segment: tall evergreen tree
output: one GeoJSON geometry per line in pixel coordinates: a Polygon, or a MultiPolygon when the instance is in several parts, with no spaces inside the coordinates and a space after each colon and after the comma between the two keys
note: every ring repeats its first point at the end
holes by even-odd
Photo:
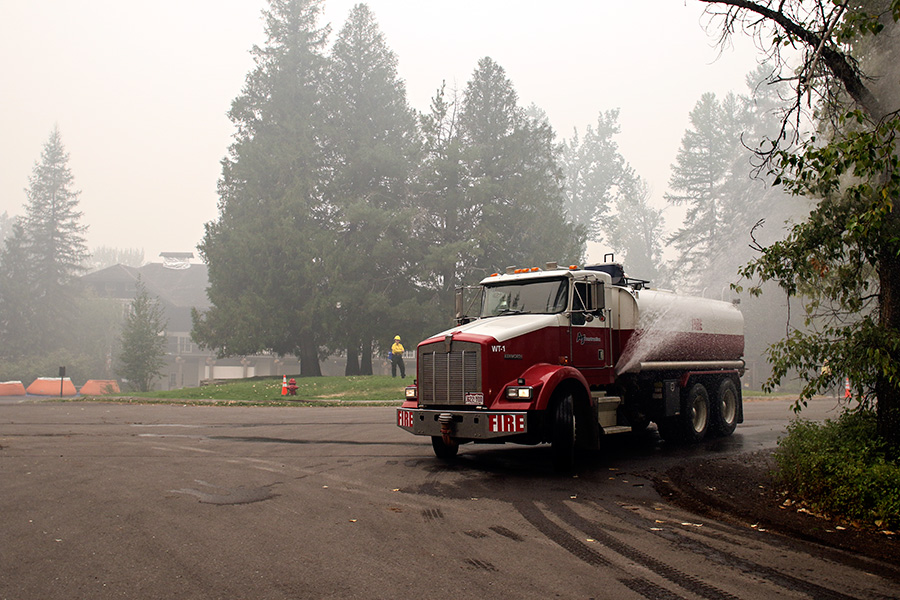
{"type": "Polygon", "coordinates": [[[691,128],[685,132],[670,179],[670,192],[665,196],[670,205],[686,207],[683,225],[668,239],[678,252],[672,267],[673,275],[679,286],[697,292],[707,288],[718,291],[736,280],[739,267],[752,257],[751,232],[759,221],[768,222],[764,239],[773,241],[784,233],[783,222],[801,213],[800,203],[790,200],[780,186],[772,186],[773,178],[754,169],[755,149],[765,140],[778,134],[777,108],[782,87],[763,85],[764,77],[772,68],[762,65],[747,77],[748,95],[730,93],[720,101],[711,93],[704,94],[690,113],[691,128]]]}
{"type": "Polygon", "coordinates": [[[26,356],[40,351],[37,340],[32,336],[39,322],[32,289],[33,279],[26,235],[21,220],[16,220],[13,224],[12,231],[0,251],[0,338],[4,343],[0,345],[0,357],[7,359],[18,356],[26,356]]]}
{"type": "Polygon", "coordinates": [[[409,248],[411,214],[410,210],[409,185],[417,159],[418,145],[415,115],[407,103],[404,83],[397,74],[397,58],[387,45],[374,17],[367,5],[358,3],[351,11],[333,46],[327,78],[328,133],[325,146],[330,176],[325,188],[326,201],[333,210],[330,226],[332,245],[328,250],[325,269],[329,274],[339,274],[330,279],[330,292],[341,306],[331,342],[340,344],[348,353],[347,374],[372,374],[372,343],[392,339],[399,325],[409,318],[410,310],[397,310],[411,295],[411,271],[416,261],[409,248]],[[363,361],[357,365],[357,354],[363,361]]]}
{"type": "Polygon", "coordinates": [[[218,349],[220,355],[244,355],[268,350],[281,355],[294,354],[300,358],[302,375],[320,375],[319,350],[323,334],[318,311],[322,299],[323,227],[330,217],[329,207],[320,201],[324,167],[321,144],[323,116],[322,85],[325,60],[322,52],[328,31],[317,26],[322,0],[271,0],[265,14],[267,45],[253,48],[255,65],[240,96],[234,100],[229,115],[236,128],[235,141],[223,163],[218,220],[207,224],[200,250],[209,267],[209,297],[213,306],[204,314],[194,314],[194,338],[204,346],[218,349]]]}
{"type": "Polygon", "coordinates": [[[74,180],[68,165],[69,156],[65,151],[58,128],[54,127],[29,180],[23,225],[38,296],[44,296],[53,293],[70,282],[84,270],[83,264],[89,255],[84,237],[87,227],[80,222],[82,214],[78,209],[80,192],[73,189],[74,180]]]}
{"type": "Polygon", "coordinates": [[[120,366],[117,371],[119,375],[138,391],[149,391],[154,381],[159,378],[165,366],[165,357],[166,339],[163,334],[167,326],[158,299],[152,298],[139,277],[136,284],[136,294],[124,321],[121,337],[121,352],[119,356],[120,366]]]}
{"type": "Polygon", "coordinates": [[[419,253],[422,257],[420,264],[424,285],[436,292],[432,298],[446,318],[452,317],[454,289],[470,279],[469,270],[474,268],[471,252],[475,223],[475,212],[468,203],[465,187],[465,175],[462,161],[463,143],[460,132],[459,114],[460,102],[455,89],[448,92],[444,82],[432,99],[429,113],[421,115],[420,120],[425,150],[417,183],[419,206],[414,220],[415,238],[420,241],[419,253]]]}
{"type": "Polygon", "coordinates": [[[462,159],[467,210],[474,223],[467,263],[486,274],[510,264],[542,264],[545,260],[580,261],[584,251],[585,232],[567,221],[564,210],[563,174],[560,165],[560,147],[554,142],[555,134],[547,122],[529,118],[518,104],[517,95],[503,68],[488,57],[481,59],[465,89],[460,115],[460,138],[463,145],[462,159]]]}
{"type": "Polygon", "coordinates": [[[628,168],[621,182],[615,205],[615,215],[609,219],[608,234],[608,244],[614,250],[617,260],[625,265],[627,274],[630,276],[651,281],[658,285],[663,283],[661,239],[664,224],[662,211],[650,205],[650,190],[648,184],[628,168]]]}
{"type": "Polygon", "coordinates": [[[586,228],[590,241],[602,242],[609,229],[608,218],[614,208],[622,187],[629,183],[630,170],[621,154],[613,137],[621,131],[618,122],[619,110],[615,109],[599,114],[595,126],[588,125],[583,138],[575,131],[572,139],[565,143],[563,157],[564,170],[566,181],[566,210],[570,219],[586,228]]]}
{"type": "Polygon", "coordinates": [[[720,103],[713,93],[704,93],[690,114],[691,128],[685,132],[669,184],[671,191],[664,196],[671,205],[687,207],[683,225],[669,239],[679,253],[674,264],[675,275],[682,284],[696,291],[703,287],[703,273],[712,265],[711,255],[716,252],[723,237],[721,233],[725,219],[730,217],[724,213],[727,199],[724,185],[739,149],[742,130],[738,125],[739,120],[731,111],[738,103],[733,93],[720,103]]]}
{"type": "Polygon", "coordinates": [[[78,198],[79,192],[73,189],[73,177],[68,166],[68,155],[63,146],[58,128],[54,128],[42,151],[40,160],[36,162],[26,190],[25,214],[16,222],[0,256],[0,277],[5,283],[0,289],[0,330],[11,352],[13,347],[21,354],[48,352],[63,344],[68,321],[75,309],[74,302],[75,291],[71,285],[78,274],[84,270],[83,264],[88,255],[84,238],[87,227],[81,224],[78,198]]]}
{"type": "Polygon", "coordinates": [[[6,238],[12,233],[12,229],[14,221],[14,218],[9,216],[5,210],[0,216],[0,245],[2,245],[6,238]]]}

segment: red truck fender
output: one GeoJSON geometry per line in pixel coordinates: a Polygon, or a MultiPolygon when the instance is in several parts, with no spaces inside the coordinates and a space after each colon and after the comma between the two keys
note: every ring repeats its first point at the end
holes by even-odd
{"type": "MultiPolygon", "coordinates": [[[[552,395],[562,381],[567,380],[575,380],[583,389],[585,397],[590,398],[590,388],[585,378],[581,372],[573,367],[546,363],[539,363],[530,367],[520,376],[526,386],[531,386],[535,392],[535,397],[532,401],[532,408],[536,410],[547,410],[552,395]]],[[[509,385],[518,385],[515,381],[509,385]]]]}

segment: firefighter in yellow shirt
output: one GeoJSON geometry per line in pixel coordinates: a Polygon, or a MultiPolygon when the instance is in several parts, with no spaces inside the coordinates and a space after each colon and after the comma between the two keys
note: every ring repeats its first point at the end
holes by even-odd
{"type": "Polygon", "coordinates": [[[405,364],[403,360],[403,356],[404,348],[401,342],[400,336],[396,334],[391,349],[391,365],[392,377],[396,377],[397,368],[399,367],[401,378],[405,378],[405,364]]]}

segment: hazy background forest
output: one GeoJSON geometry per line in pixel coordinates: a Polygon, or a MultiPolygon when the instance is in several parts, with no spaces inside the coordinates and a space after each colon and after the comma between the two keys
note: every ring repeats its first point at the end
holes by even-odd
{"type": "MultiPolygon", "coordinates": [[[[434,90],[427,110],[412,109],[389,42],[369,5],[358,4],[332,33],[321,20],[322,3],[312,0],[271,0],[265,18],[265,39],[252,49],[253,66],[229,113],[234,135],[220,167],[217,217],[206,223],[204,236],[191,242],[209,268],[211,309],[195,314],[194,340],[227,354],[244,355],[266,352],[299,356],[303,375],[319,375],[319,360],[335,353],[347,359],[349,373],[371,373],[371,356],[385,352],[394,334],[401,334],[409,347],[450,322],[453,290],[509,265],[582,264],[611,251],[629,274],[681,292],[731,301],[738,269],[752,258],[751,230],[759,243],[768,244],[783,235],[785,223],[809,213],[805,202],[790,196],[753,168],[754,148],[777,131],[785,90],[762,83],[771,70],[764,64],[746,73],[744,86],[724,94],[702,93],[696,98],[669,172],[665,193],[654,195],[648,174],[639,172],[621,150],[621,110],[597,100],[596,119],[566,135],[555,131],[541,106],[523,103],[503,65],[487,55],[478,59],[465,83],[445,82],[434,90]]],[[[69,364],[69,374],[82,380],[115,372],[121,337],[121,306],[90,296],[77,284],[81,274],[114,264],[138,265],[153,259],[138,248],[88,247],[77,182],[64,142],[66,131],[53,127],[29,177],[21,213],[0,212],[0,381],[55,374],[56,365],[69,364]]],[[[757,388],[768,373],[762,355],[766,346],[783,336],[789,312],[784,296],[776,292],[740,300],[746,320],[748,383],[757,388]]],[[[653,132],[640,132],[650,146],[653,132]]]]}

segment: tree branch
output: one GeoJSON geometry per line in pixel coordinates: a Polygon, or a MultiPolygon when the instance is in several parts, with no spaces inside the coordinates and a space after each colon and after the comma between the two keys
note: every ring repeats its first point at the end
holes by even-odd
{"type": "MultiPolygon", "coordinates": [[[[818,35],[803,24],[796,21],[782,11],[785,2],[780,3],[777,11],[765,5],[748,0],[698,0],[709,5],[722,5],[730,7],[729,14],[734,10],[749,12],[767,19],[804,44],[815,52],[813,62],[808,64],[809,78],[801,78],[798,87],[806,84],[811,78],[811,68],[815,67],[820,55],[825,66],[866,113],[876,121],[883,117],[883,111],[879,102],[862,80],[858,70],[848,56],[827,44],[832,28],[824,27],[823,35],[818,35]]],[[[731,23],[728,28],[730,30],[737,15],[731,14],[730,18],[726,14],[726,18],[731,23]]]]}

